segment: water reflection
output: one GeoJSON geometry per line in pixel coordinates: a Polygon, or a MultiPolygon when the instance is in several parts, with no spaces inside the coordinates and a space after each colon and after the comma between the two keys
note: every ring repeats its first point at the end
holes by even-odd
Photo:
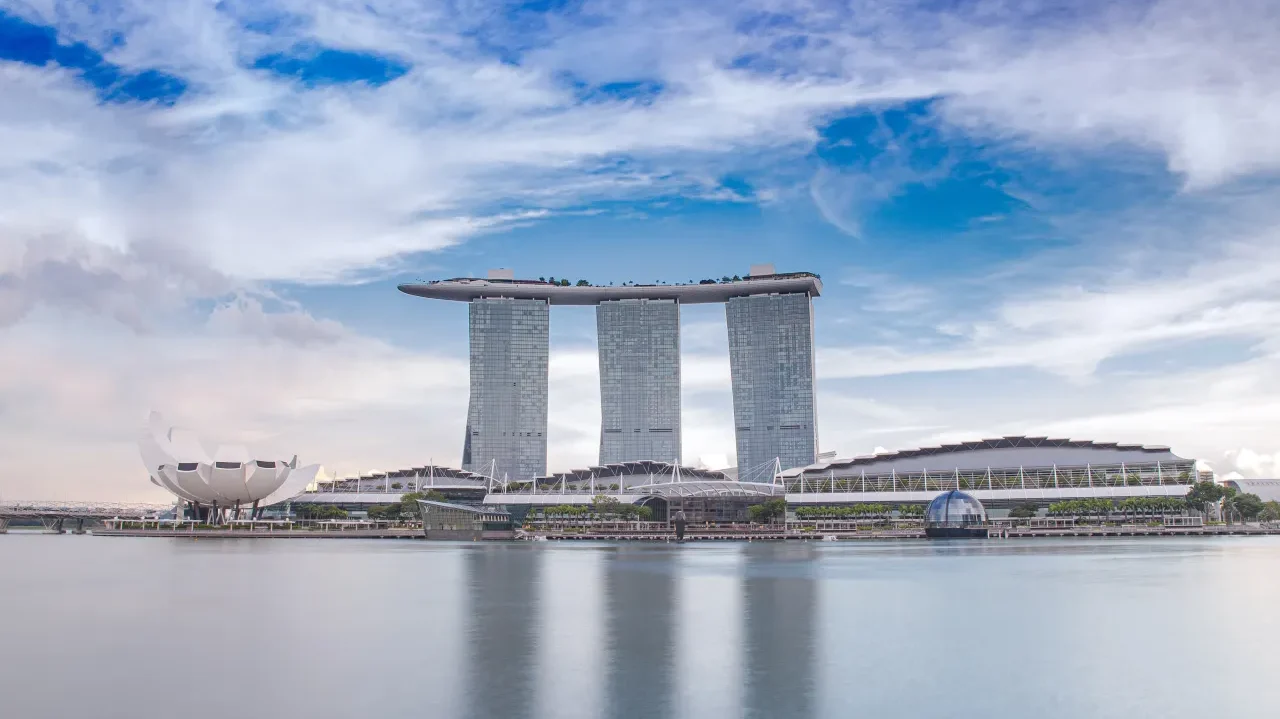
{"type": "Polygon", "coordinates": [[[744,685],[746,717],[809,717],[813,715],[816,594],[812,570],[815,550],[812,544],[768,544],[748,554],[745,561],[743,587],[745,610],[742,614],[746,673],[744,685]]]}
{"type": "Polygon", "coordinates": [[[621,546],[608,554],[603,587],[606,599],[608,653],[606,715],[620,719],[639,716],[670,716],[672,709],[676,582],[672,553],[643,546],[621,546]]]}
{"type": "Polygon", "coordinates": [[[812,566],[816,556],[813,545],[778,545],[751,548],[736,546],[721,548],[633,546],[538,549],[489,547],[468,549],[469,659],[467,717],[604,716],[619,718],[681,716],[809,717],[814,715],[816,592],[812,566]]]}
{"type": "Polygon", "coordinates": [[[726,544],[722,545],[462,544],[303,540],[223,543],[9,535],[1,537],[0,644],[6,658],[0,678],[5,717],[125,717],[175,712],[191,719],[262,716],[572,719],[844,718],[853,706],[865,716],[1106,717],[1272,716],[1280,659],[1273,641],[1280,633],[1280,543],[1274,539],[980,542],[961,544],[726,544]],[[1206,691],[1186,691],[1188,671],[1206,691]]]}
{"type": "MultiPolygon", "coordinates": [[[[468,587],[467,599],[469,612],[467,637],[469,661],[466,716],[481,719],[500,717],[518,719],[531,716],[529,700],[533,687],[537,639],[535,635],[542,554],[527,545],[491,545],[467,549],[466,567],[468,587]]],[[[452,657],[426,657],[429,663],[452,661],[452,657]]]]}

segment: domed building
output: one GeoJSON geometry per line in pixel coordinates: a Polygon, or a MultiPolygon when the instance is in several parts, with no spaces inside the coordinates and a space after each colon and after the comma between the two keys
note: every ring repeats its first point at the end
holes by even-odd
{"type": "Polygon", "coordinates": [[[982,503],[973,497],[959,490],[949,490],[939,495],[931,501],[926,510],[924,522],[926,535],[930,538],[986,538],[988,534],[986,523],[986,513],[982,503]]]}

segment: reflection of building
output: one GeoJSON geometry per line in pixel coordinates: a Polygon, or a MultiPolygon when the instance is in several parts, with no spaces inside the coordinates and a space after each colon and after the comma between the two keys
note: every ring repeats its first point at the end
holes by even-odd
{"type": "Polygon", "coordinates": [[[793,717],[799,719],[812,716],[815,708],[815,668],[813,658],[816,654],[815,619],[817,608],[817,589],[814,580],[806,574],[795,572],[793,567],[813,559],[815,549],[810,544],[756,544],[745,555],[743,587],[745,604],[743,626],[746,675],[743,682],[745,689],[743,715],[750,719],[772,719],[776,717],[793,717]]]}
{"type": "Polygon", "coordinates": [[[544,474],[546,470],[549,308],[546,301],[537,299],[481,298],[470,301],[470,396],[462,462],[463,469],[495,477],[523,478],[544,474]]]}
{"type": "Polygon", "coordinates": [[[532,716],[531,701],[536,663],[536,624],[538,593],[543,559],[538,549],[528,544],[478,545],[466,551],[469,617],[466,639],[468,646],[468,695],[465,703],[467,716],[476,719],[516,719],[532,716]]]}
{"type": "Polygon", "coordinates": [[[649,551],[636,547],[618,547],[605,564],[605,581],[608,646],[611,652],[608,663],[606,702],[609,716],[625,719],[638,716],[665,717],[672,715],[674,683],[675,611],[676,584],[671,553],[649,551]]]}
{"type": "Polygon", "coordinates": [[[1168,447],[1017,436],[997,438],[821,462],[782,472],[789,504],[892,503],[927,503],[943,491],[958,489],[971,494],[989,508],[1032,502],[1050,502],[1076,498],[1182,497],[1199,478],[1194,460],[1177,457],[1168,447]]]}
{"type": "Polygon", "coordinates": [[[768,476],[777,459],[785,468],[813,463],[817,436],[813,396],[813,350],[811,298],[820,295],[822,283],[813,273],[776,273],[772,265],[759,265],[744,279],[705,280],[697,284],[660,284],[599,287],[514,279],[510,270],[491,270],[487,279],[461,278],[400,286],[400,290],[413,296],[470,302],[471,392],[463,460],[464,469],[524,481],[545,473],[546,453],[548,305],[597,306],[602,391],[601,464],[633,460],[678,461],[680,448],[679,304],[726,303],[740,467],[768,476]]]}
{"type": "Polygon", "coordinates": [[[642,460],[679,460],[681,444],[680,417],[681,402],[680,385],[679,304],[673,299],[626,299],[605,301],[597,304],[597,317],[602,419],[599,459],[601,464],[642,460]]]}

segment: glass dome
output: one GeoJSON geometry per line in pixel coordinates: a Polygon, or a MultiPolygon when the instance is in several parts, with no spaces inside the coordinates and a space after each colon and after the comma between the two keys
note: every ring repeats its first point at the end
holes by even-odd
{"type": "Polygon", "coordinates": [[[948,528],[959,528],[983,526],[987,520],[983,505],[976,498],[957,490],[950,490],[936,497],[928,506],[925,516],[925,527],[948,528]]]}

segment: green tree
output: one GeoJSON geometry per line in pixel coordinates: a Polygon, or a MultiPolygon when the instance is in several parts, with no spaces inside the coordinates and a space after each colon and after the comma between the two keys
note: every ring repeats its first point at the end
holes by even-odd
{"type": "Polygon", "coordinates": [[[774,498],[748,508],[748,517],[750,521],[764,523],[773,522],[776,518],[785,517],[786,509],[786,503],[785,499],[779,498],[774,498]]]}
{"type": "Polygon", "coordinates": [[[1280,521],[1280,502],[1273,500],[1264,503],[1263,508],[1259,516],[1259,520],[1270,522],[1280,521]]]}
{"type": "Polygon", "coordinates": [[[1210,481],[1203,481],[1194,484],[1185,497],[1187,504],[1197,510],[1203,511],[1205,504],[1217,503],[1227,495],[1227,488],[1210,481]]]}
{"type": "Polygon", "coordinates": [[[591,283],[584,279],[577,280],[576,286],[583,287],[587,286],[591,286],[591,283]]]}
{"type": "Polygon", "coordinates": [[[401,483],[397,482],[391,484],[390,488],[393,490],[400,490],[403,486],[401,483]]]}
{"type": "Polygon", "coordinates": [[[1252,520],[1258,517],[1262,513],[1265,508],[1263,501],[1255,494],[1243,493],[1233,497],[1234,508],[1244,520],[1252,520]]]}
{"type": "Polygon", "coordinates": [[[1010,511],[1009,516],[1012,518],[1028,518],[1035,517],[1038,512],[1038,507],[1033,503],[1024,503],[1015,506],[1010,511]]]}
{"type": "Polygon", "coordinates": [[[414,518],[420,518],[420,508],[418,504],[418,499],[443,502],[447,501],[447,497],[438,491],[434,490],[430,490],[424,493],[422,492],[411,492],[403,495],[399,504],[399,512],[398,516],[408,516],[414,518]]]}
{"type": "Polygon", "coordinates": [[[338,519],[346,518],[349,514],[340,508],[332,505],[302,504],[294,506],[293,510],[296,516],[302,519],[311,520],[338,519]]]}

